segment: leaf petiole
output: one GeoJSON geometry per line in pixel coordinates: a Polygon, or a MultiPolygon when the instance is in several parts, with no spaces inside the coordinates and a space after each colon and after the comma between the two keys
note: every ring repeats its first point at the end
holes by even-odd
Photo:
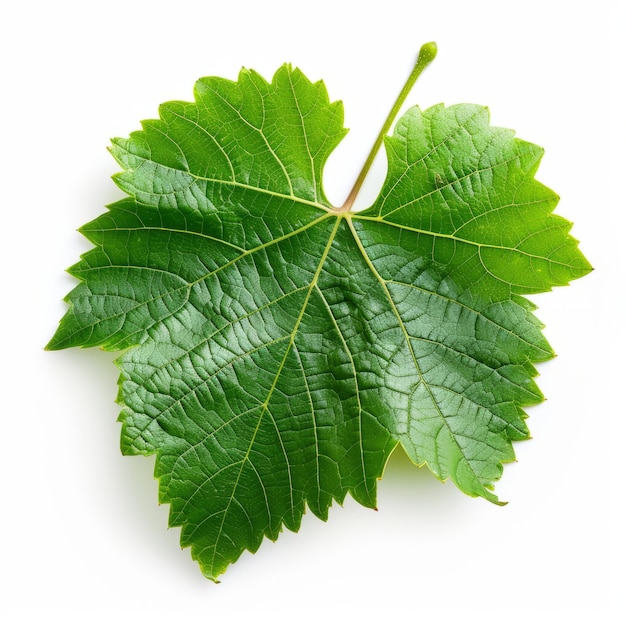
{"type": "Polygon", "coordinates": [[[382,144],[384,136],[387,134],[391,127],[410,91],[425,68],[435,59],[437,52],[437,48],[436,43],[430,42],[423,45],[420,49],[416,63],[410,75],[404,85],[386,119],[377,137],[358,177],[344,204],[337,211],[341,213],[350,211],[377,154],[382,144]]]}

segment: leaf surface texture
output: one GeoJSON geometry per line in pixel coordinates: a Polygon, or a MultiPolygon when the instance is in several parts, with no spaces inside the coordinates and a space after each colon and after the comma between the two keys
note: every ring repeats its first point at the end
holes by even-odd
{"type": "Polygon", "coordinates": [[[324,520],[333,501],[342,502],[348,493],[364,506],[375,507],[376,485],[391,451],[399,444],[416,464],[426,464],[439,479],[452,479],[464,493],[498,502],[492,490],[505,462],[515,459],[511,442],[529,437],[523,407],[542,401],[533,364],[554,356],[524,295],[545,291],[583,275],[591,269],[569,233],[570,223],[552,213],[559,198],[534,178],[543,150],[489,124],[487,108],[475,105],[408,109],[385,141],[389,174],[373,206],[359,213],[334,209],[323,194],[322,174],[327,158],[344,136],[342,104],[330,102],[323,83],[311,83],[300,71],[285,64],[269,83],[253,71],[243,70],[236,82],[214,77],[197,81],[194,102],[168,102],[130,138],[114,140],[111,152],[123,169],[114,179],[127,196],[80,230],[94,245],[69,272],[80,281],[67,298],[70,306],[48,348],[96,346],[123,351],[119,357],[122,448],[125,454],[155,454],[161,501],[170,504],[170,520],[206,576],[215,579],[245,550],[256,551],[265,536],[275,540],[283,527],[297,531],[306,507],[324,520]]]}

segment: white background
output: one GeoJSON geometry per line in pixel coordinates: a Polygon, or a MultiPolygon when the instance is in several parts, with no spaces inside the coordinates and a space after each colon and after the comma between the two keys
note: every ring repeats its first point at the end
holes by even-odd
{"type": "MultiPolygon", "coordinates": [[[[68,624],[256,623],[394,623],[481,624],[624,623],[624,378],[623,295],[624,265],[624,48],[617,44],[625,25],[621,2],[469,1],[343,3],[338,0],[237,2],[145,1],[25,1],[3,5],[0,23],[1,145],[2,396],[0,554],[0,622],[24,625],[60,617],[68,624]],[[519,462],[506,467],[496,492],[510,504],[500,508],[465,496],[394,454],[380,487],[377,513],[348,502],[334,507],[326,525],[308,513],[299,534],[285,532],[276,544],[266,541],[256,555],[244,554],[217,586],[203,578],[187,552],[178,548],[178,529],[167,530],[167,507],[157,506],[151,459],[121,457],[115,399],[117,373],[109,354],[96,350],[42,351],[65,309],[62,298],[75,283],[63,272],[88,245],[74,230],[122,195],[109,178],[118,168],[106,151],[111,136],[126,136],[168,99],[191,99],[194,80],[209,73],[235,79],[241,66],[252,67],[268,78],[286,60],[298,66],[312,79],[324,79],[332,99],[343,99],[350,133],[327,165],[326,187],[331,200],[341,204],[423,42],[436,40],[440,54],[410,95],[409,104],[473,102],[490,105],[493,124],[515,128],[518,135],[547,149],[537,177],[562,195],[557,212],[576,223],[572,231],[596,271],[566,288],[534,298],[558,358],[540,367],[540,384],[549,401],[528,411],[533,440],[515,445],[519,462]]],[[[386,167],[379,159],[368,192],[374,194],[386,167]]]]}

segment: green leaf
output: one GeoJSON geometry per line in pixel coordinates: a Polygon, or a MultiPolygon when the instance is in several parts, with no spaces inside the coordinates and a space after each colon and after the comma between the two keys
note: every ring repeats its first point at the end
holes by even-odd
{"type": "Polygon", "coordinates": [[[417,465],[425,464],[442,480],[450,478],[467,494],[498,502],[492,490],[504,463],[515,458],[511,442],[529,437],[523,407],[542,401],[533,364],[553,356],[525,294],[547,291],[591,270],[569,233],[570,223],[552,213],[559,198],[534,178],[543,150],[514,137],[511,131],[489,126],[487,109],[473,104],[408,110],[385,141],[389,172],[378,199],[363,213],[331,206],[323,193],[322,172],[327,158],[344,136],[342,104],[330,103],[323,83],[311,83],[300,71],[285,64],[269,83],[253,71],[242,70],[237,82],[215,77],[198,80],[194,103],[170,102],[160,106],[160,119],[142,122],[143,129],[113,143],[111,152],[124,170],[114,178],[127,196],[80,230],[94,245],[69,272],[80,281],[67,298],[70,306],[48,348],[94,346],[123,351],[118,359],[123,453],[155,455],[160,501],[170,504],[170,525],[182,527],[181,539],[208,578],[216,579],[245,550],[256,551],[265,536],[275,541],[283,527],[297,531],[306,507],[324,520],[333,501],[342,502],[348,493],[364,506],[375,507],[377,481],[393,448],[399,443],[417,465]]]}

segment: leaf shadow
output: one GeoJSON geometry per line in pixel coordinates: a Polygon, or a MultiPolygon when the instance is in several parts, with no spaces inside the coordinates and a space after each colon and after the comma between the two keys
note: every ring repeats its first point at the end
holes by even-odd
{"type": "Polygon", "coordinates": [[[492,505],[486,502],[478,503],[460,492],[456,486],[449,480],[443,482],[436,478],[426,465],[419,467],[411,461],[399,444],[390,456],[383,475],[378,484],[378,511],[387,511],[393,515],[408,516],[418,516],[420,525],[446,524],[448,520],[462,518],[472,514],[472,510],[476,504],[492,505]]]}

